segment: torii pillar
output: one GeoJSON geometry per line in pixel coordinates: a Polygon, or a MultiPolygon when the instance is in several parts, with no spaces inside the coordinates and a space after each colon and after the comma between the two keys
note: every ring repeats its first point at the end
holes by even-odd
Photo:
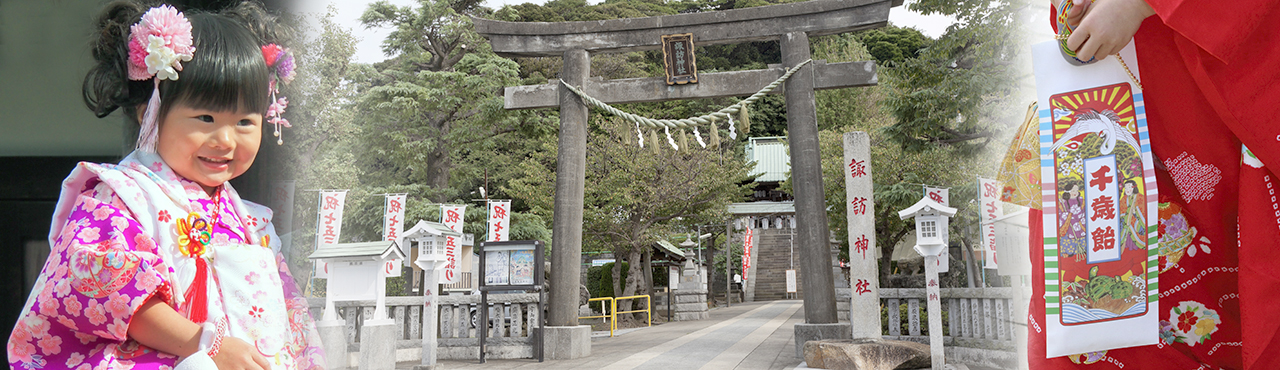
{"type": "MultiPolygon", "coordinates": [[[[890,7],[902,5],[902,0],[815,0],[803,2],[723,11],[598,21],[541,23],[506,22],[472,18],[476,31],[490,40],[494,53],[504,56],[564,57],[560,79],[601,101],[612,104],[751,95],[810,57],[809,37],[885,27],[890,7]],[[780,39],[783,65],[757,70],[699,74],[698,84],[668,86],[662,77],[602,81],[590,78],[589,53],[658,50],[661,46],[661,36],[690,32],[697,46],[780,39]]],[[[876,85],[875,62],[849,62],[829,64],[815,60],[794,74],[777,93],[785,93],[797,216],[797,246],[803,261],[800,270],[804,284],[805,323],[795,325],[798,348],[806,340],[850,338],[851,326],[838,323],[830,253],[830,237],[825,210],[813,90],[876,85]]],[[[550,359],[571,359],[590,355],[590,328],[577,324],[578,290],[580,280],[587,109],[582,100],[555,80],[545,85],[506,87],[505,109],[560,108],[560,124],[553,230],[551,287],[545,353],[550,359]]]]}
{"type": "MultiPolygon", "coordinates": [[[[551,281],[549,296],[548,324],[542,347],[546,358],[557,359],[571,359],[590,356],[591,326],[578,324],[578,311],[581,257],[588,110],[583,100],[567,89],[558,89],[560,105],[560,122],[554,207],[551,281]]],[[[586,49],[564,51],[561,78],[569,84],[583,84],[590,75],[590,60],[586,49]]]]}
{"type": "MultiPolygon", "coordinates": [[[[802,256],[800,270],[803,275],[805,322],[793,326],[797,355],[803,359],[803,343],[813,340],[853,338],[851,323],[839,323],[837,315],[830,249],[830,236],[822,178],[821,156],[819,146],[814,88],[813,67],[805,66],[784,83],[791,165],[796,215],[796,244],[802,256]]],[[[804,32],[791,32],[781,36],[780,43],[783,65],[796,66],[809,58],[811,54],[808,35],[804,32]]]]}

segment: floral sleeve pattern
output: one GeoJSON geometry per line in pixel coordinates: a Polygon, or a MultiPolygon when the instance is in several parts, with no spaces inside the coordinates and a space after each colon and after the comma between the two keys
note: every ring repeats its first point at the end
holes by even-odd
{"type": "Polygon", "coordinates": [[[323,368],[324,364],[323,349],[319,347],[320,339],[313,320],[308,310],[308,303],[303,293],[296,284],[283,255],[277,253],[276,255],[279,277],[282,282],[285,301],[288,310],[289,324],[288,328],[290,338],[287,348],[296,362],[296,369],[314,369],[323,368]]]}
{"type": "Polygon", "coordinates": [[[9,359],[15,368],[75,368],[84,363],[115,362],[153,351],[138,346],[127,339],[128,326],[136,310],[154,295],[172,305],[172,295],[167,279],[172,271],[156,253],[156,243],[145,233],[124,204],[106,185],[99,184],[81,193],[62,233],[57,237],[50,256],[41,273],[45,279],[31,309],[17,324],[8,344],[9,359]]]}

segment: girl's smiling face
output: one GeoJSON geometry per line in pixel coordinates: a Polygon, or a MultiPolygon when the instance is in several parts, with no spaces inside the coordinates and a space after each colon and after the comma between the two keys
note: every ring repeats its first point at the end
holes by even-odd
{"type": "Polygon", "coordinates": [[[161,120],[156,151],[163,161],[177,174],[200,185],[208,192],[228,181],[241,175],[252,165],[261,144],[263,115],[259,113],[220,111],[194,108],[180,102],[173,105],[161,120]]]}

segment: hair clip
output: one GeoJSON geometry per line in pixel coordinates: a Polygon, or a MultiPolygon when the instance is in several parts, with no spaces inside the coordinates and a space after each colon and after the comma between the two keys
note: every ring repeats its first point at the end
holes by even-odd
{"type": "Polygon", "coordinates": [[[275,44],[262,45],[262,52],[272,78],[269,83],[269,88],[271,96],[271,102],[266,115],[267,122],[274,124],[275,128],[274,134],[277,138],[277,145],[283,145],[281,126],[291,129],[291,124],[282,116],[288,105],[287,97],[276,98],[279,92],[278,83],[289,84],[295,76],[295,63],[293,55],[287,50],[275,44]]]}
{"type": "Polygon", "coordinates": [[[194,52],[191,22],[180,12],[168,5],[162,5],[148,10],[137,24],[131,25],[128,48],[128,76],[130,80],[145,80],[154,78],[155,87],[149,101],[141,123],[141,129],[137,147],[145,152],[154,152],[158,135],[158,112],[160,108],[159,82],[166,79],[175,80],[179,79],[178,72],[182,70],[181,62],[190,61],[194,52]]]}

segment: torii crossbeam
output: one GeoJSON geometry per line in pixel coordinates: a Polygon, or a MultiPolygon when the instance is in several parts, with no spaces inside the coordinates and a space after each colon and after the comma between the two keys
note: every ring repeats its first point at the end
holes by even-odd
{"type": "MultiPolygon", "coordinates": [[[[884,27],[891,7],[901,5],[903,0],[817,0],[804,2],[722,11],[639,18],[576,22],[506,22],[472,18],[477,32],[490,40],[494,52],[503,56],[561,56],[564,62],[560,78],[608,104],[750,95],[810,57],[809,37],[884,27]],[[695,46],[761,41],[780,40],[783,65],[761,70],[700,74],[698,84],[668,86],[661,77],[603,81],[590,79],[589,53],[625,52],[660,49],[662,35],[692,33],[695,46]]],[[[874,62],[825,63],[817,61],[801,68],[777,92],[785,95],[797,219],[796,243],[801,253],[806,324],[796,325],[798,347],[806,340],[848,338],[851,328],[840,329],[836,313],[828,227],[825,209],[813,90],[876,85],[874,62]]],[[[589,328],[578,327],[577,316],[581,250],[587,116],[587,108],[580,98],[554,81],[545,85],[506,87],[505,109],[560,107],[560,124],[554,212],[549,324],[545,352],[552,359],[580,358],[590,354],[589,328]]]]}

